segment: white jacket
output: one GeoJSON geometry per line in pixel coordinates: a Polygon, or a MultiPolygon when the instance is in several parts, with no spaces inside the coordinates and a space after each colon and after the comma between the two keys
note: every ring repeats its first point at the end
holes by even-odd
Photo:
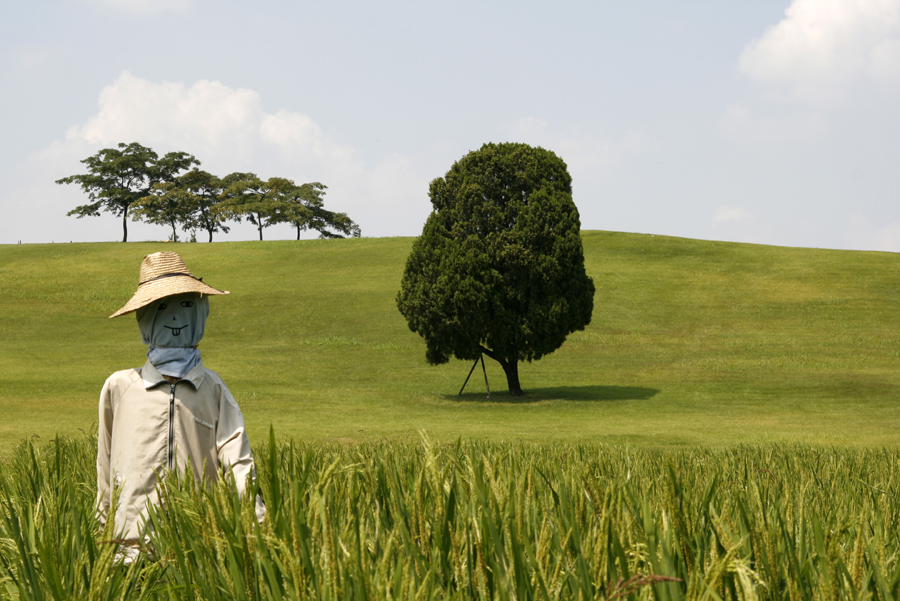
{"type": "MultiPolygon", "coordinates": [[[[156,487],[159,476],[167,469],[182,473],[189,462],[198,482],[213,483],[229,469],[233,471],[239,494],[243,495],[248,477],[254,470],[253,458],[239,407],[220,377],[200,363],[175,384],[170,384],[149,361],[141,368],[116,372],[107,379],[100,396],[97,468],[98,490],[98,515],[104,524],[109,511],[113,486],[120,489],[119,503],[115,514],[115,530],[121,538],[136,542],[143,537],[142,527],[148,505],[157,501],[156,487]]],[[[266,511],[258,497],[256,503],[257,516],[261,521],[266,511]]]]}

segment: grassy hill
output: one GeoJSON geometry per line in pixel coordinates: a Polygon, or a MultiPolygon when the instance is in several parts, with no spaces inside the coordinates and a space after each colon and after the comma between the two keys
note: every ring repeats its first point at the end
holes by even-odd
{"type": "Polygon", "coordinates": [[[425,364],[423,341],[409,330],[393,304],[411,238],[197,244],[119,243],[0,246],[0,455],[26,437],[76,434],[95,429],[97,396],[105,378],[114,371],[143,364],[145,352],[133,317],[107,318],[134,293],[141,257],[157,250],[177,250],[196,276],[233,294],[213,299],[202,350],[205,364],[223,376],[241,405],[252,441],[260,441],[271,423],[279,437],[316,441],[357,441],[417,437],[421,428],[438,440],[461,438],[539,441],[595,441],[641,445],[724,445],[765,442],[797,442],[834,445],[897,446],[900,423],[900,330],[896,278],[900,257],[896,254],[773,247],[594,231],[583,233],[588,271],[597,286],[593,323],[548,358],[519,368],[526,399],[514,401],[506,395],[502,369],[487,361],[493,399],[486,400],[483,377],[476,371],[462,398],[456,395],[472,364],[454,361],[438,368],[425,364]]]}

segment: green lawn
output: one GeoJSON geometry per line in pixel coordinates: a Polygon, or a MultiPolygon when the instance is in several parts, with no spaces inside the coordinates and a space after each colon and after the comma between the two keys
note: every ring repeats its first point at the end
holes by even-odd
{"type": "Polygon", "coordinates": [[[393,301],[412,238],[249,242],[203,244],[115,243],[0,246],[0,455],[25,438],[94,430],[98,392],[111,371],[142,365],[145,352],[133,317],[107,318],[134,293],[141,257],[157,250],[177,250],[197,277],[232,294],[214,299],[202,349],[205,364],[221,374],[242,406],[252,441],[261,440],[272,423],[279,438],[312,441],[348,441],[416,438],[422,429],[432,438],[623,443],[642,446],[790,442],[848,446],[897,446],[900,423],[900,338],[896,279],[900,258],[897,254],[788,248],[593,231],[583,233],[587,267],[597,286],[593,323],[547,358],[519,368],[525,399],[508,398],[501,368],[487,360],[493,398],[487,401],[483,376],[476,370],[462,398],[456,395],[472,364],[454,361],[438,368],[424,363],[424,342],[407,328],[393,301]]]}

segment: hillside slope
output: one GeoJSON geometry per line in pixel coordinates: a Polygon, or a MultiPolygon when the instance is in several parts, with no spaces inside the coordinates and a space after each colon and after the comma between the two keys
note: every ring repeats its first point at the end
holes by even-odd
{"type": "Polygon", "coordinates": [[[115,243],[0,246],[0,361],[1,453],[22,438],[93,430],[99,389],[111,371],[142,365],[145,351],[133,318],[106,319],[134,293],[141,256],[159,250],[177,250],[198,277],[233,294],[214,299],[202,349],[205,364],[221,374],[240,402],[252,437],[260,438],[271,422],[280,438],[351,441],[416,436],[421,428],[440,439],[594,440],[645,445],[722,444],[793,441],[844,445],[895,446],[900,422],[900,337],[895,277],[900,256],[894,254],[775,247],[594,231],[583,233],[588,271],[597,286],[593,323],[548,358],[519,368],[526,399],[511,403],[501,369],[487,361],[493,400],[486,401],[484,378],[476,371],[462,397],[455,396],[472,365],[460,362],[434,368],[424,362],[424,343],[408,329],[393,303],[412,238],[248,242],[203,244],[115,243]]]}

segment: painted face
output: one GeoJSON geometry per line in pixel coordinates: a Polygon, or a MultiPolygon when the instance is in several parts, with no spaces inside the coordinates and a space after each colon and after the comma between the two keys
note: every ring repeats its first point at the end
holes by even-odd
{"type": "Polygon", "coordinates": [[[187,293],[162,298],[136,311],[142,338],[145,344],[161,347],[192,347],[197,345],[202,338],[209,310],[208,297],[195,293],[187,293]]]}

